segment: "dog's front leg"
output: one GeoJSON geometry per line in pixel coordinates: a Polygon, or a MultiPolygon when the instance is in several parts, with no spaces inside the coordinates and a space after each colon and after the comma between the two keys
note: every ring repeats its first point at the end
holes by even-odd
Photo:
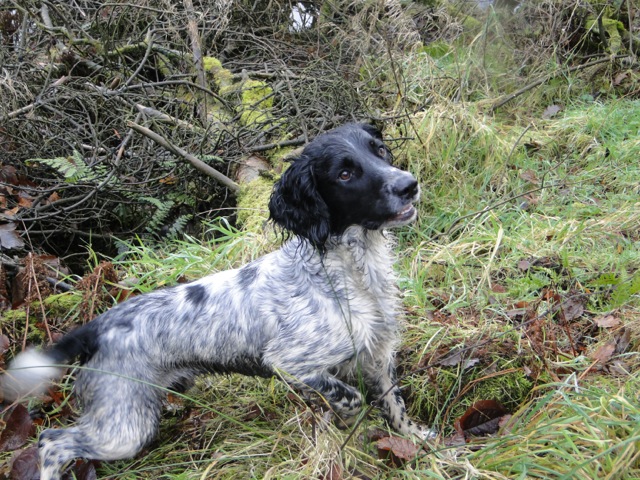
{"type": "Polygon", "coordinates": [[[319,396],[327,402],[333,411],[340,419],[343,423],[337,423],[338,426],[349,426],[361,410],[363,403],[363,398],[360,392],[355,388],[345,383],[332,375],[325,373],[316,373],[312,374],[300,374],[296,376],[291,381],[291,374],[287,375],[289,383],[310,397],[319,396]]]}
{"type": "Polygon", "coordinates": [[[435,437],[435,432],[428,428],[414,422],[407,416],[405,404],[399,388],[396,384],[396,371],[393,359],[389,359],[387,363],[380,361],[373,361],[362,366],[362,372],[369,396],[376,402],[388,424],[399,433],[417,438],[421,440],[435,437]]]}

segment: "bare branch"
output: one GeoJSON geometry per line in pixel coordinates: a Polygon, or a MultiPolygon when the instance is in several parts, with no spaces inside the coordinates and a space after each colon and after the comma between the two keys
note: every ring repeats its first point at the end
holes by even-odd
{"type": "Polygon", "coordinates": [[[216,180],[235,193],[239,190],[239,185],[223,174],[214,169],[196,157],[177,146],[173,145],[169,141],[145,127],[129,121],[128,125],[136,131],[152,140],[159,145],[187,160],[194,168],[216,180]]]}

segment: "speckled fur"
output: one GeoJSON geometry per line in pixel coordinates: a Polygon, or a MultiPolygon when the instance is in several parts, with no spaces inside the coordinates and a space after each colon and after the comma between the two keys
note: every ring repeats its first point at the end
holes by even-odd
{"type": "Polygon", "coordinates": [[[189,283],[135,297],[115,307],[74,332],[44,353],[26,352],[18,358],[21,368],[31,363],[34,369],[8,371],[3,388],[17,396],[52,377],[52,366],[81,355],[85,368],[79,370],[74,388],[83,406],[83,414],[71,428],[46,430],[40,435],[41,480],[58,480],[66,463],[77,457],[112,460],[132,457],[154,438],[158,428],[164,390],[155,386],[185,390],[197,374],[235,372],[266,377],[277,375],[311,397],[322,397],[346,424],[363,409],[364,395],[352,385],[364,383],[369,400],[377,400],[381,411],[392,428],[404,434],[425,438],[430,432],[407,419],[404,403],[395,382],[394,350],[398,337],[397,317],[400,306],[393,268],[393,255],[386,227],[408,223],[415,218],[415,211],[408,208],[419,197],[417,184],[411,175],[392,166],[376,131],[369,126],[349,125],[318,138],[309,145],[298,162],[299,173],[291,169],[275,188],[270,210],[274,221],[296,234],[278,250],[238,269],[225,271],[189,283]],[[360,205],[362,212],[384,203],[391,213],[363,214],[347,227],[334,219],[342,213],[327,207],[324,226],[313,223],[304,212],[291,212],[302,204],[315,209],[314,201],[283,199],[290,189],[311,189],[304,194],[318,198],[314,182],[333,180],[317,180],[338,161],[332,142],[346,141],[343,149],[358,166],[358,175],[384,192],[369,199],[358,199],[357,182],[331,184],[348,198],[349,188],[357,190],[353,200],[373,203],[360,205]],[[290,217],[298,215],[305,226],[290,223],[290,217]]]}

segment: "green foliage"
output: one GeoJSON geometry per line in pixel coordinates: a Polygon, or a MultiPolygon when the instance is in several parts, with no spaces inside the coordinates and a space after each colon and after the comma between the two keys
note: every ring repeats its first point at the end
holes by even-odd
{"type": "Polygon", "coordinates": [[[630,301],[632,296],[640,293],[640,274],[637,274],[627,281],[616,284],[615,288],[611,295],[609,306],[610,309],[620,308],[630,301]]]}
{"type": "Polygon", "coordinates": [[[146,230],[151,233],[157,233],[164,224],[167,219],[174,204],[173,200],[168,200],[162,201],[153,197],[142,197],[141,199],[155,207],[155,210],[148,221],[146,226],[146,230]]]}
{"type": "Polygon", "coordinates": [[[107,170],[104,165],[98,164],[91,167],[86,164],[83,157],[77,150],[73,150],[72,155],[67,157],[59,157],[47,159],[41,158],[33,158],[25,161],[26,165],[40,164],[51,168],[56,171],[64,178],[66,182],[73,184],[80,183],[97,183],[98,179],[103,178],[106,174],[107,170]]]}

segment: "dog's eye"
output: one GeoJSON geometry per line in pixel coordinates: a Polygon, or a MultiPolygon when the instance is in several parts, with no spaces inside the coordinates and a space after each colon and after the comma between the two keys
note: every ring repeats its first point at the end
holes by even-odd
{"type": "Polygon", "coordinates": [[[352,172],[348,170],[343,170],[339,173],[338,178],[343,181],[347,181],[351,179],[352,175],[352,172]]]}

